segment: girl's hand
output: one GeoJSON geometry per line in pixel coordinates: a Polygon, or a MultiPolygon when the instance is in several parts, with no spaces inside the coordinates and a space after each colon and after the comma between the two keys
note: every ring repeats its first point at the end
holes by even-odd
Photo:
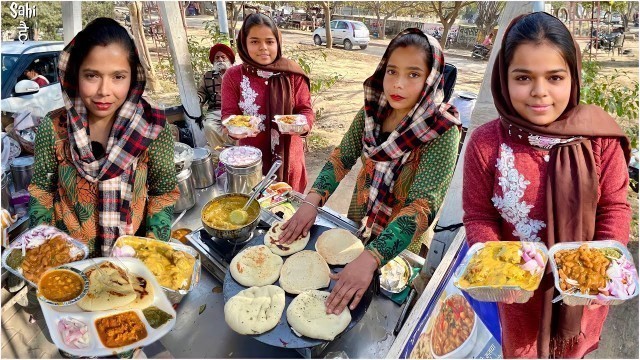
{"type": "Polygon", "coordinates": [[[336,274],[330,273],[330,278],[337,281],[326,302],[326,314],[332,313],[338,315],[342,312],[349,302],[351,301],[350,310],[354,310],[358,305],[371,282],[376,269],[378,265],[377,261],[370,252],[365,250],[354,260],[345,266],[341,272],[336,274]]]}
{"type": "Polygon", "coordinates": [[[290,243],[302,236],[306,236],[313,225],[319,210],[306,203],[302,203],[296,212],[282,227],[282,234],[281,232],[279,243],[285,245],[290,243]]]}
{"type": "Polygon", "coordinates": [[[280,133],[286,135],[290,135],[294,136],[295,135],[299,136],[299,135],[308,133],[310,131],[310,127],[307,123],[305,126],[304,124],[303,130],[300,132],[282,132],[280,133]]]}

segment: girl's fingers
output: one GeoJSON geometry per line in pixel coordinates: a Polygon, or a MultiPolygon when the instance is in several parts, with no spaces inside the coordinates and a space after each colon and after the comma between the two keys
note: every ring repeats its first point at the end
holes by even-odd
{"type": "Polygon", "coordinates": [[[346,294],[350,289],[349,286],[345,285],[341,285],[337,290],[335,287],[333,291],[332,291],[330,296],[334,294],[335,292],[335,294],[329,303],[327,307],[328,310],[335,313],[335,310],[342,301],[346,294]]]}
{"type": "Polygon", "coordinates": [[[366,290],[361,288],[356,292],[352,302],[351,301],[350,309],[353,310],[357,307],[362,298],[365,291],[366,290]]]}
{"type": "Polygon", "coordinates": [[[308,222],[306,226],[304,227],[303,232],[303,236],[307,236],[310,230],[314,223],[313,219],[312,221],[308,222]]]}
{"type": "Polygon", "coordinates": [[[338,316],[345,308],[351,300],[356,292],[356,288],[350,287],[344,294],[341,300],[335,309],[333,313],[338,316]]]}

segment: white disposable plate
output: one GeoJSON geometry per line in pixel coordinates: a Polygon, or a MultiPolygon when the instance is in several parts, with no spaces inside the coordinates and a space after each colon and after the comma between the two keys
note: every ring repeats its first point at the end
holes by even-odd
{"type": "Polygon", "coordinates": [[[554,277],[555,286],[562,296],[563,303],[569,306],[598,304],[603,305],[617,305],[621,304],[627,300],[632,298],[638,296],[639,289],[637,269],[635,274],[636,288],[634,294],[624,297],[619,298],[610,296],[605,296],[606,300],[599,300],[596,295],[588,295],[580,293],[568,293],[561,290],[557,265],[555,261],[555,253],[561,250],[576,249],[585,243],[591,248],[601,249],[604,248],[614,248],[622,253],[621,254],[635,266],[632,256],[627,248],[619,242],[614,240],[603,240],[601,241],[577,242],[563,242],[553,245],[549,250],[549,259],[554,277]]]}
{"type": "Polygon", "coordinates": [[[126,266],[126,270],[143,277],[154,287],[154,301],[150,306],[155,306],[174,317],[157,329],[153,329],[148,323],[141,309],[133,309],[126,307],[114,310],[90,312],[83,311],[79,306],[75,305],[60,307],[53,307],[39,300],[52,341],[58,348],[75,356],[108,356],[149,345],[160,339],[172,329],[176,321],[176,313],[164,292],[155,277],[139,259],[133,258],[119,258],[119,261],[112,258],[95,258],[67,264],[67,266],[83,270],[93,265],[109,261],[120,267],[126,266]],[[147,337],[127,346],[116,348],[107,348],[102,344],[95,325],[96,319],[129,311],[135,311],[147,329],[147,337]],[[82,349],[76,349],[64,343],[58,328],[58,322],[65,317],[72,317],[86,324],[89,332],[89,347],[82,349]]]}

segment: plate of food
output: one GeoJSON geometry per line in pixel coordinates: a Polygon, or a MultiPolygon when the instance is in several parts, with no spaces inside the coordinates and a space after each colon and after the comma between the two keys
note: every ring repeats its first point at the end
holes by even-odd
{"type": "Polygon", "coordinates": [[[88,280],[88,289],[80,299],[71,304],[54,304],[39,297],[39,302],[53,342],[60,349],[75,356],[87,357],[112,355],[148,345],[158,340],[172,329],[176,321],[176,313],[152,272],[137,258],[94,258],[67,264],[64,270],[73,269],[77,273],[82,273],[88,280]]]}
{"type": "Polygon", "coordinates": [[[373,287],[369,288],[356,308],[352,312],[347,308],[339,315],[332,314],[327,315],[324,303],[336,282],[328,277],[331,268],[340,272],[344,265],[330,265],[334,263],[344,263],[353,260],[364,249],[355,245],[355,241],[362,243],[353,235],[354,246],[333,246],[334,243],[344,243],[345,237],[341,230],[314,225],[307,237],[301,237],[286,247],[276,242],[281,222],[276,222],[264,235],[253,238],[231,262],[225,277],[223,292],[225,303],[225,321],[237,333],[249,335],[262,342],[276,347],[297,348],[309,348],[334,340],[354,327],[364,315],[373,298],[373,287]]]}
{"type": "Polygon", "coordinates": [[[235,135],[251,135],[260,131],[259,127],[261,123],[261,119],[255,116],[243,115],[232,115],[222,121],[222,124],[226,127],[230,134],[235,135]]]}
{"type": "Polygon", "coordinates": [[[549,250],[550,263],[554,276],[556,290],[560,292],[563,302],[567,305],[588,305],[592,304],[617,305],[638,295],[638,274],[631,255],[626,247],[617,241],[605,240],[603,241],[575,242],[563,242],[552,246],[549,250]]]}
{"type": "Polygon", "coordinates": [[[280,132],[299,133],[305,132],[305,125],[308,125],[308,122],[305,116],[300,114],[296,114],[292,115],[274,115],[274,121],[278,126],[280,132]]]}
{"type": "Polygon", "coordinates": [[[465,358],[474,348],[477,335],[478,320],[477,316],[464,296],[460,294],[453,294],[442,301],[435,319],[434,327],[431,333],[431,350],[434,358],[465,358]]]}
{"type": "Polygon", "coordinates": [[[12,273],[17,276],[23,279],[30,285],[37,288],[37,285],[42,275],[48,270],[56,267],[87,258],[89,251],[86,245],[72,238],[65,233],[53,227],[46,225],[41,225],[29,230],[13,242],[3,254],[2,259],[2,265],[12,273]]]}
{"type": "Polygon", "coordinates": [[[528,301],[540,284],[548,258],[547,250],[543,243],[535,242],[504,241],[492,241],[483,243],[476,243],[471,247],[454,275],[454,285],[465,292],[475,299],[481,301],[512,303],[524,303],[528,301]]]}
{"type": "Polygon", "coordinates": [[[128,235],[119,237],[112,248],[111,256],[124,257],[134,257],[140,259],[154,275],[168,296],[172,303],[179,303],[183,296],[190,292],[199,282],[201,267],[201,261],[199,253],[192,247],[176,243],[160,241],[155,239],[128,235]]]}

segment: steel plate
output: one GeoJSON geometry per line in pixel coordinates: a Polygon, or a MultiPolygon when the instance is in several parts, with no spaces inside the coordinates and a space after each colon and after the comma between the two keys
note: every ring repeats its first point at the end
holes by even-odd
{"type": "MultiPolygon", "coordinates": [[[[266,344],[278,347],[291,348],[311,348],[325,343],[327,341],[304,337],[300,337],[294,334],[287,322],[286,317],[286,310],[295,296],[285,293],[285,308],[279,322],[276,327],[265,333],[253,336],[257,340],[266,344]]],[[[372,280],[372,284],[364,295],[357,308],[351,311],[352,320],[348,326],[334,341],[354,327],[363,317],[371,303],[374,293],[372,280]]],[[[232,297],[241,291],[248,288],[237,283],[233,278],[227,268],[223,289],[223,294],[225,303],[232,297]]],[[[315,225],[311,228],[310,235],[310,239],[304,250],[315,250],[315,244],[319,236],[325,231],[331,228],[315,225]]],[[[245,247],[255,246],[264,244],[263,234],[251,240],[245,247]]],[[[333,272],[338,272],[342,270],[343,266],[329,266],[333,272]]],[[[332,279],[328,289],[319,289],[325,291],[331,291],[336,281],[332,279]]],[[[279,280],[274,285],[279,286],[279,280]]],[[[286,256],[282,258],[286,261],[286,256]]]]}

